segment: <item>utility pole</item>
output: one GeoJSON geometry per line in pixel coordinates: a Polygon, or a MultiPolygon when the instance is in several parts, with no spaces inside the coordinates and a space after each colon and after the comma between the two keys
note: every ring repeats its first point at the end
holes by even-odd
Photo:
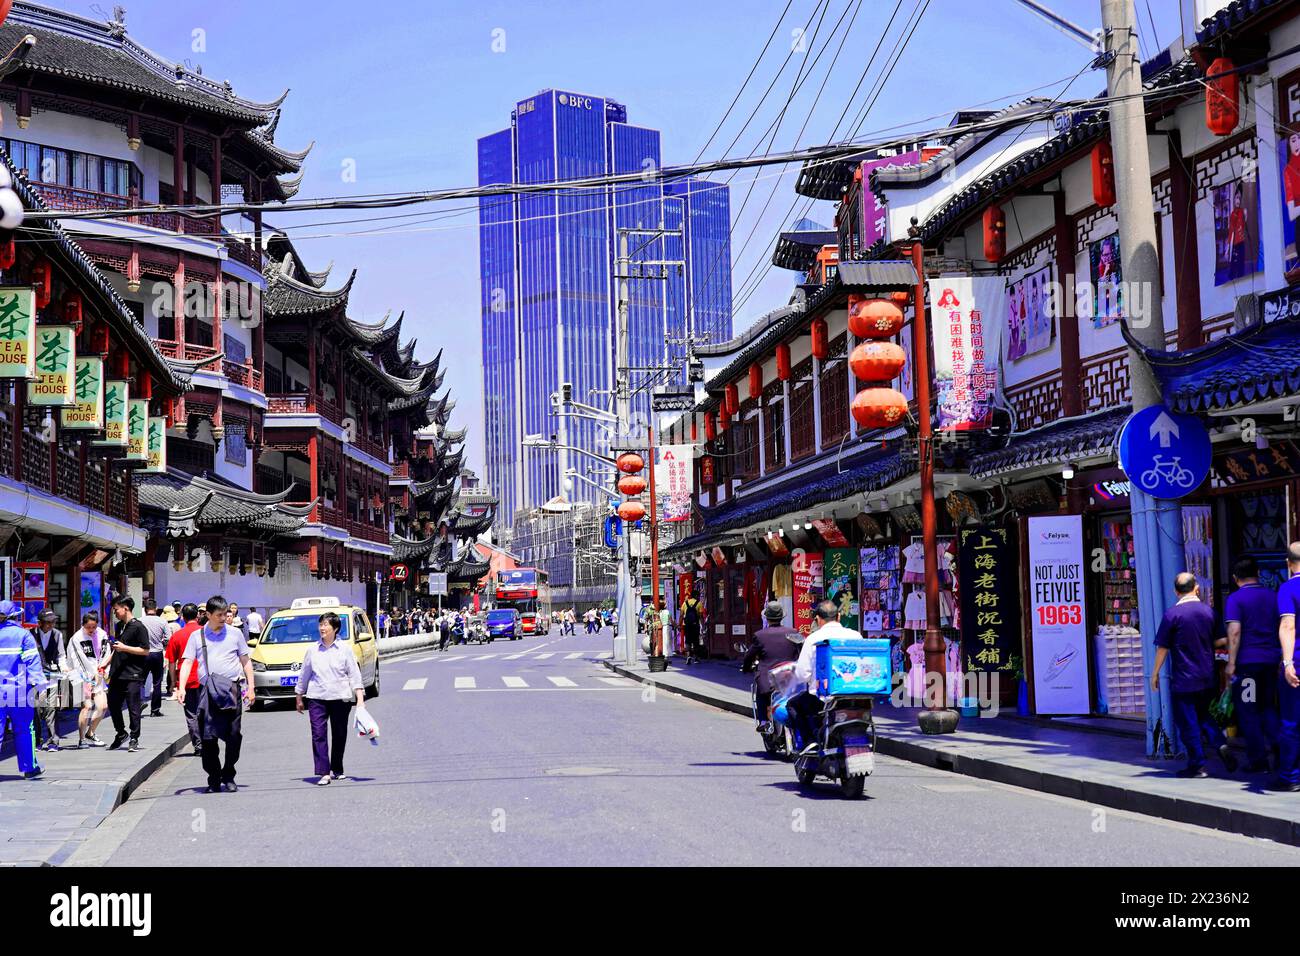
{"type": "MultiPolygon", "coordinates": [[[[1144,98],[1142,90],[1133,0],[1100,0],[1108,66],[1109,122],[1116,186],[1116,214],[1118,218],[1127,319],[1134,338],[1148,348],[1164,350],[1165,342],[1144,98]]],[[[1168,605],[1174,576],[1185,568],[1181,510],[1178,501],[1152,498],[1134,483],[1130,498],[1133,521],[1140,623],[1144,636],[1144,673],[1148,688],[1156,652],[1151,639],[1168,605]]],[[[1128,365],[1133,411],[1163,404],[1162,392],[1143,355],[1130,347],[1128,365]]],[[[1147,722],[1148,756],[1157,756],[1156,725],[1160,722],[1171,736],[1174,727],[1169,680],[1164,680],[1158,694],[1148,691],[1147,722]]]]}

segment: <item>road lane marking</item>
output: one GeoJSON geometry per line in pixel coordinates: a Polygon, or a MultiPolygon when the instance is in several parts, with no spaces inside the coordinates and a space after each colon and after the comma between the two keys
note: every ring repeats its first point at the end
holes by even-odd
{"type": "Polygon", "coordinates": [[[624,687],[635,686],[636,682],[630,679],[621,677],[601,677],[598,679],[609,685],[617,687],[624,687]]]}
{"type": "Polygon", "coordinates": [[[533,655],[535,660],[541,660],[548,659],[555,656],[554,652],[546,652],[548,653],[537,654],[533,655]]]}
{"type": "Polygon", "coordinates": [[[428,678],[414,678],[406,681],[402,689],[405,690],[423,690],[427,683],[428,678]]]}
{"type": "Polygon", "coordinates": [[[579,651],[580,652],[573,652],[565,655],[566,660],[578,659],[583,656],[583,652],[579,651]]]}
{"type": "Polygon", "coordinates": [[[457,689],[473,689],[476,685],[476,679],[471,676],[459,676],[454,679],[454,687],[457,689]]]}
{"type": "Polygon", "coordinates": [[[579,686],[573,681],[567,677],[557,676],[552,676],[547,678],[551,683],[558,687],[574,687],[579,686]]]}
{"type": "Polygon", "coordinates": [[[436,655],[432,656],[415,658],[409,658],[402,661],[394,662],[395,663],[409,663],[414,664],[423,663],[435,659],[436,655]]]}
{"type": "Polygon", "coordinates": [[[502,680],[506,687],[513,688],[521,688],[529,686],[523,678],[515,676],[503,676],[502,680]]]}
{"type": "Polygon", "coordinates": [[[464,659],[466,655],[461,655],[457,656],[451,656],[442,659],[448,662],[460,660],[464,659]]]}
{"type": "Polygon", "coordinates": [[[487,654],[474,657],[473,660],[483,660],[493,658],[500,656],[496,653],[487,654]]]}
{"type": "Polygon", "coordinates": [[[515,660],[524,657],[526,652],[523,652],[504,656],[503,660],[515,660]]]}
{"type": "Polygon", "coordinates": [[[613,656],[613,651],[605,651],[597,654],[596,657],[597,660],[611,659],[613,656]]]}

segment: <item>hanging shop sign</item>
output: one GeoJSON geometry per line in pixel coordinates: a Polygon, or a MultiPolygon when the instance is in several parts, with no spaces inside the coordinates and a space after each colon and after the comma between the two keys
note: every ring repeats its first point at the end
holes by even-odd
{"type": "Polygon", "coordinates": [[[862,184],[861,195],[861,249],[867,250],[880,241],[889,241],[888,209],[878,196],[870,189],[870,175],[875,169],[891,166],[910,166],[919,164],[922,154],[918,151],[909,151],[888,157],[864,161],[860,168],[862,184]]]}
{"type": "Polygon", "coordinates": [[[1118,441],[1120,466],[1136,486],[1155,498],[1176,499],[1185,496],[1200,486],[1209,473],[1213,454],[1208,431],[1196,417],[1170,412],[1162,404],[1140,410],[1131,415],[1121,429],[1118,441]]]}
{"type": "Polygon", "coordinates": [[[15,566],[21,581],[21,596],[15,595],[13,600],[21,602],[23,614],[22,622],[23,626],[33,628],[37,627],[39,614],[45,609],[50,597],[50,577],[49,564],[45,562],[19,562],[15,566]]]}
{"type": "Polygon", "coordinates": [[[132,399],[128,401],[127,424],[127,434],[128,438],[126,460],[131,461],[147,461],[147,437],[148,401],[143,399],[132,399]]]}
{"type": "Polygon", "coordinates": [[[805,635],[811,633],[812,628],[813,608],[823,595],[823,554],[802,552],[796,555],[792,563],[793,619],[795,628],[805,635]]]}
{"type": "Polygon", "coordinates": [[[128,432],[128,416],[130,403],[128,382],[121,380],[106,380],[104,387],[104,439],[92,443],[97,446],[127,447],[129,439],[128,432]]]}
{"type": "Polygon", "coordinates": [[[1290,478],[1300,473],[1300,452],[1292,441],[1284,440],[1270,440],[1268,447],[1260,449],[1252,445],[1217,455],[1212,465],[1211,482],[1213,487],[1225,487],[1290,478]]]}
{"type": "Polygon", "coordinates": [[[1005,527],[976,526],[960,528],[958,549],[962,631],[961,640],[965,672],[1008,672],[1014,670],[1013,656],[1019,651],[1020,621],[1016,566],[1018,545],[1005,527]]]}
{"type": "Polygon", "coordinates": [[[716,546],[711,549],[711,556],[715,566],[722,567],[726,565],[726,555],[722,548],[716,546]]]}
{"type": "Polygon", "coordinates": [[[1033,680],[1036,710],[1039,715],[1089,714],[1089,697],[1083,571],[1083,532],[1081,515],[1028,517],[1029,554],[1030,622],[1033,680]]]}
{"type": "Polygon", "coordinates": [[[695,446],[690,444],[662,445],[658,450],[658,459],[654,474],[657,493],[661,496],[662,506],[659,520],[667,522],[678,522],[687,520],[691,517],[694,486],[693,460],[695,446]]]}
{"type": "Polygon", "coordinates": [[[1006,280],[1000,277],[973,277],[953,276],[928,280],[932,319],[939,426],[941,430],[973,431],[986,429],[991,423],[994,402],[1000,391],[999,360],[1002,317],[1008,314],[1006,280]]]}
{"type": "Polygon", "coordinates": [[[41,406],[69,406],[75,404],[75,331],[72,326],[42,325],[36,328],[36,340],[33,364],[36,378],[27,384],[27,399],[30,404],[41,406]]]}
{"type": "Polygon", "coordinates": [[[105,388],[103,360],[97,356],[91,357],[78,356],[75,367],[74,404],[61,410],[61,424],[65,429],[103,429],[105,388]]]}
{"type": "Polygon", "coordinates": [[[166,417],[148,417],[147,422],[146,449],[147,461],[146,472],[163,472],[167,471],[166,438],[166,417]]]}
{"type": "Polygon", "coordinates": [[[700,458],[700,474],[701,485],[705,487],[711,487],[715,485],[714,459],[710,456],[705,455],[700,458]]]}
{"type": "Polygon", "coordinates": [[[35,355],[36,331],[36,310],[34,289],[28,287],[0,287],[0,378],[31,378],[35,373],[33,361],[35,355]]]}
{"type": "Polygon", "coordinates": [[[847,547],[849,542],[833,519],[814,519],[811,523],[826,543],[833,548],[840,548],[847,547]]]}
{"type": "Polygon", "coordinates": [[[786,557],[789,553],[789,549],[784,539],[780,534],[774,533],[769,533],[764,540],[767,547],[771,555],[775,557],[786,557]]]}
{"type": "Polygon", "coordinates": [[[826,550],[824,561],[825,594],[828,599],[836,603],[840,611],[840,623],[844,626],[855,630],[858,626],[860,610],[859,599],[858,548],[837,547],[826,550]]]}

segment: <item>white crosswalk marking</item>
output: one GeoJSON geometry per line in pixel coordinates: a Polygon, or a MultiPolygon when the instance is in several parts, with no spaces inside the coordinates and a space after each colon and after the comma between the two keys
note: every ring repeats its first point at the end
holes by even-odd
{"type": "Polygon", "coordinates": [[[473,660],[484,660],[497,657],[499,655],[495,653],[486,654],[474,657],[473,660]]]}
{"type": "Polygon", "coordinates": [[[523,678],[515,676],[503,676],[502,679],[503,683],[508,687],[515,688],[520,688],[529,686],[523,678]]]}
{"type": "Polygon", "coordinates": [[[605,651],[597,654],[595,659],[601,660],[610,659],[614,656],[612,651],[605,651]]]}
{"type": "Polygon", "coordinates": [[[573,652],[565,655],[566,660],[578,659],[582,656],[583,652],[573,652]]]}
{"type": "Polygon", "coordinates": [[[434,656],[407,659],[396,663],[410,663],[414,664],[423,663],[435,659],[436,655],[434,656]]]}
{"type": "Polygon", "coordinates": [[[599,680],[612,686],[622,687],[635,686],[635,682],[627,678],[619,677],[600,677],[599,680]]]}
{"type": "Polygon", "coordinates": [[[534,659],[541,660],[548,659],[555,656],[554,652],[543,653],[534,655],[534,659]]]}
{"type": "Polygon", "coordinates": [[[552,684],[558,687],[574,687],[579,686],[573,681],[567,677],[557,676],[552,676],[547,678],[552,684]]]}
{"type": "Polygon", "coordinates": [[[515,653],[517,654],[506,655],[502,660],[515,660],[524,657],[526,653],[515,653]]]}
{"type": "Polygon", "coordinates": [[[456,661],[464,659],[465,655],[461,655],[457,656],[454,656],[443,658],[444,661],[449,662],[456,661]]]}
{"type": "Polygon", "coordinates": [[[405,690],[423,690],[427,683],[427,678],[414,678],[406,681],[402,689],[405,690]]]}
{"type": "Polygon", "coordinates": [[[476,687],[476,679],[471,676],[457,676],[454,681],[454,687],[457,689],[472,689],[476,687]]]}

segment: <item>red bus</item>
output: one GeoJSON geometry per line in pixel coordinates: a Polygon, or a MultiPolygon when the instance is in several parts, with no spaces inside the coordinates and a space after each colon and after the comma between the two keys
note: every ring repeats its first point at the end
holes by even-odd
{"type": "Polygon", "coordinates": [[[495,587],[495,603],[497,608],[515,608],[520,613],[523,634],[549,634],[551,619],[551,596],[547,572],[534,568],[517,568],[498,571],[495,587]]]}

